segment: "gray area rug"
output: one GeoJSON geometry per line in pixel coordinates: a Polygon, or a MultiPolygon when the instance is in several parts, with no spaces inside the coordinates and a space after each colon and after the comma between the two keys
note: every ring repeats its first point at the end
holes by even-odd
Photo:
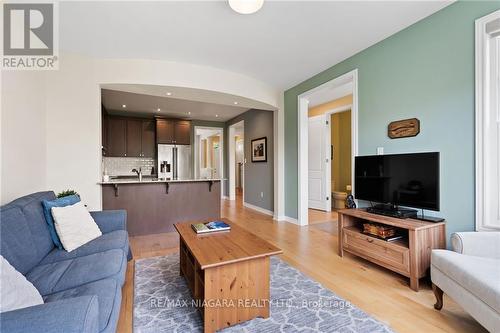
{"type": "MultiPolygon", "coordinates": [[[[221,331],[225,333],[242,332],[360,332],[366,333],[383,332],[392,332],[388,327],[334,294],[315,281],[306,276],[277,257],[271,257],[271,302],[270,317],[266,319],[257,318],[221,331]]],[[[168,256],[136,260],[135,267],[134,308],[133,326],[135,333],[170,332],[203,332],[203,324],[201,315],[193,305],[191,295],[185,281],[179,274],[179,262],[178,253],[168,256]]]]}

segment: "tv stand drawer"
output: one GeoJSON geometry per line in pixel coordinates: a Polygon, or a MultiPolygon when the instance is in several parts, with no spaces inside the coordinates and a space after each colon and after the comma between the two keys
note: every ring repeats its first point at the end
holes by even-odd
{"type": "Polygon", "coordinates": [[[378,239],[361,233],[361,232],[345,228],[343,235],[343,249],[373,262],[404,275],[409,276],[410,272],[410,267],[409,248],[406,247],[398,243],[393,243],[378,239]]]}

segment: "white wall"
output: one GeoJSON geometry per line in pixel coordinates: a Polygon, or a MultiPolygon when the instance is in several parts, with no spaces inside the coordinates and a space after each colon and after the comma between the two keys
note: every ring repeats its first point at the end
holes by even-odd
{"type": "Polygon", "coordinates": [[[2,85],[1,94],[1,194],[0,202],[4,204],[20,196],[47,189],[46,174],[47,161],[46,156],[46,109],[45,104],[46,100],[45,91],[46,86],[44,72],[18,71],[3,71],[1,81],[2,85]]]}
{"type": "Polygon", "coordinates": [[[101,209],[101,191],[97,183],[100,179],[101,170],[100,93],[100,84],[123,83],[189,87],[222,92],[260,101],[278,107],[280,95],[278,91],[267,85],[250,77],[214,68],[180,63],[146,60],[96,59],[74,55],[65,54],[60,56],[60,70],[47,73],[47,182],[46,187],[57,191],[68,188],[72,188],[81,194],[83,200],[88,204],[90,209],[101,209]]]}

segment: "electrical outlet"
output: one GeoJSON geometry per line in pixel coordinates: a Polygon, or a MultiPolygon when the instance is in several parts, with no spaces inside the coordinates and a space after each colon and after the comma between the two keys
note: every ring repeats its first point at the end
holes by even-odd
{"type": "Polygon", "coordinates": [[[260,194],[261,198],[265,197],[264,196],[264,193],[262,191],[260,194]]]}
{"type": "Polygon", "coordinates": [[[350,185],[346,185],[346,190],[348,191],[352,191],[352,186],[350,185]]]}
{"type": "Polygon", "coordinates": [[[377,147],[377,155],[384,155],[384,147],[377,147]]]}

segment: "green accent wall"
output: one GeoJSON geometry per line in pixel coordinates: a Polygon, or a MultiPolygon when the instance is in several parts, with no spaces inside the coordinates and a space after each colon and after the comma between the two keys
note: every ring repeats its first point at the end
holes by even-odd
{"type": "Polygon", "coordinates": [[[474,21],[478,18],[500,9],[500,1],[472,1],[455,3],[307,80],[285,92],[285,211],[287,216],[297,218],[298,190],[297,96],[332,79],[357,68],[359,83],[359,155],[374,155],[378,146],[385,148],[385,153],[436,151],[441,152],[441,211],[435,214],[447,218],[447,232],[474,230],[474,21]],[[392,140],[387,137],[387,126],[391,121],[415,117],[421,120],[421,132],[417,137],[392,140]]]}

